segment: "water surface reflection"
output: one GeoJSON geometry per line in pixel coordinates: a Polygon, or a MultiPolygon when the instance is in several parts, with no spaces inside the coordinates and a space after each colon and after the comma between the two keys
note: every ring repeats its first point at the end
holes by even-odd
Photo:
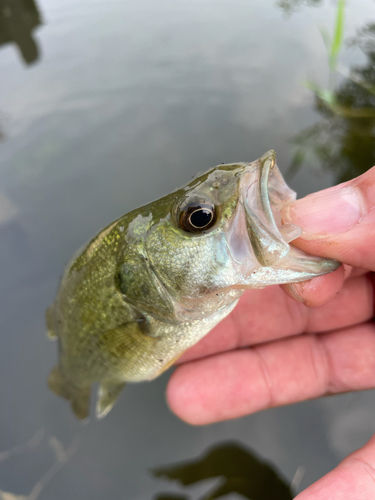
{"type": "Polygon", "coordinates": [[[317,95],[315,99],[315,109],[323,118],[315,124],[306,128],[290,141],[298,147],[289,172],[294,175],[304,163],[308,162],[307,155],[312,152],[318,157],[321,170],[333,172],[337,183],[348,180],[363,173],[375,164],[375,23],[368,23],[350,42],[350,46],[360,48],[366,56],[366,63],[362,65],[356,65],[349,69],[345,69],[346,75],[334,91],[332,97],[332,104],[329,105],[317,95]]]}
{"type": "Polygon", "coordinates": [[[38,45],[33,36],[33,32],[41,23],[41,17],[36,4],[33,0],[0,0],[0,45],[10,43],[14,43],[17,47],[23,60],[27,65],[36,62],[39,57],[39,50],[38,45]]]}
{"type": "MultiPolygon", "coordinates": [[[[204,456],[181,464],[154,469],[153,474],[157,477],[178,481],[182,486],[188,486],[196,483],[214,478],[220,478],[214,487],[209,488],[209,492],[200,497],[199,500],[212,500],[225,497],[231,493],[236,493],[242,497],[252,500],[291,500],[293,496],[291,489],[270,464],[263,462],[253,453],[238,443],[225,443],[216,445],[206,452],[204,456]]],[[[188,497],[158,495],[154,500],[162,500],[166,499],[177,500],[188,497]]]]}

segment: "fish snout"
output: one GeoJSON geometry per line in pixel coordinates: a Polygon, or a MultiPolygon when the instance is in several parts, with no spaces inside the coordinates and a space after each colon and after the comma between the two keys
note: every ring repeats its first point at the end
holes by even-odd
{"type": "Polygon", "coordinates": [[[255,256],[259,265],[257,270],[251,274],[250,283],[258,279],[263,283],[259,286],[275,283],[285,283],[299,281],[330,272],[338,268],[341,264],[336,261],[308,255],[298,249],[290,243],[301,235],[303,229],[293,224],[283,224],[281,218],[281,210],[284,205],[295,201],[296,193],[288,187],[276,163],[276,153],[271,150],[249,166],[242,178],[241,191],[242,202],[244,209],[247,233],[255,256]]]}

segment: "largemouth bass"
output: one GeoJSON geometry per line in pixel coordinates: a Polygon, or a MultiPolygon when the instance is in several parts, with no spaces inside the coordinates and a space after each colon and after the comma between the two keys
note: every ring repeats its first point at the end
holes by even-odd
{"type": "Polygon", "coordinates": [[[296,199],[296,195],[286,184],[277,166],[274,151],[270,151],[252,163],[222,164],[195,178],[185,186],[160,199],[126,214],[106,227],[75,255],[65,269],[56,299],[47,312],[47,324],[50,337],[59,339],[59,362],[49,376],[49,386],[57,394],[69,400],[77,418],[84,419],[89,415],[91,384],[99,382],[96,410],[97,417],[103,417],[110,411],[126,383],[154,379],[170,366],[182,353],[198,341],[232,311],[245,289],[302,281],[337,269],[339,262],[308,255],[289,244],[301,234],[301,228],[290,224],[282,224],[280,212],[283,205],[296,199]]]}

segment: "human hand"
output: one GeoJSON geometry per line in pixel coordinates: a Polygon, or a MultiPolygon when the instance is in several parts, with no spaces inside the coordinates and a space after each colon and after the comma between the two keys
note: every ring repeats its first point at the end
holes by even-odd
{"type": "MultiPolygon", "coordinates": [[[[304,232],[294,244],[309,253],[339,260],[345,264],[334,272],[303,283],[283,286],[285,293],[278,287],[246,291],[232,314],[180,358],[182,364],[173,374],[168,385],[167,396],[171,408],[179,417],[193,424],[202,424],[238,417],[263,409],[336,393],[375,388],[375,326],[374,319],[375,223],[375,166],[370,171],[351,181],[309,196],[287,207],[283,214],[283,222],[292,222],[302,227],[304,232]]],[[[365,500],[375,497],[375,436],[364,447],[350,455],[335,469],[297,496],[295,500],[365,500]]]]}

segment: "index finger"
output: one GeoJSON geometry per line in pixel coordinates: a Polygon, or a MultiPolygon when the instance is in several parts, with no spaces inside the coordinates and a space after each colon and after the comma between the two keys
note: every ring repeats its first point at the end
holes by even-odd
{"type": "Polygon", "coordinates": [[[167,396],[171,409],[181,418],[192,424],[204,424],[238,417],[264,409],[335,393],[373,388],[375,384],[375,326],[372,322],[346,329],[319,335],[303,335],[253,347],[224,353],[192,362],[180,367],[173,373],[168,385],[167,396]]]}

